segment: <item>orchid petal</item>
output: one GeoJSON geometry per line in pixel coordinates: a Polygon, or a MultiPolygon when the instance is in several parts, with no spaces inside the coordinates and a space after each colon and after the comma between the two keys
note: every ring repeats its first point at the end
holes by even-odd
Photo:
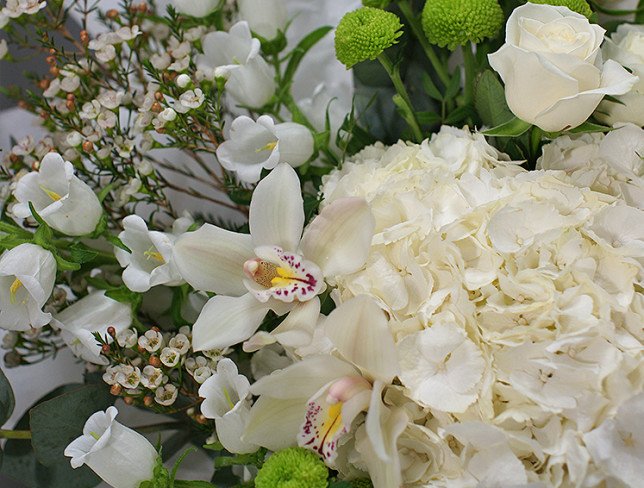
{"type": "Polygon", "coordinates": [[[249,221],[250,229],[254,246],[278,246],[287,251],[295,251],[300,240],[304,223],[304,211],[299,179],[292,167],[287,164],[280,164],[258,184],[254,191],[250,207],[249,221]]]}
{"type": "Polygon", "coordinates": [[[250,416],[244,433],[242,437],[243,441],[261,446],[273,451],[278,451],[285,448],[296,445],[297,434],[305,416],[305,399],[278,399],[262,396],[255,403],[251,409],[250,416]]]}
{"type": "Polygon", "coordinates": [[[388,322],[384,312],[373,299],[365,295],[359,295],[336,308],[328,317],[324,323],[325,332],[343,357],[357,366],[373,377],[388,383],[399,373],[398,359],[393,338],[389,329],[388,322]]]}
{"type": "Polygon", "coordinates": [[[335,201],[324,208],[305,230],[300,247],[303,255],[317,264],[322,270],[326,277],[353,273],[362,267],[368,256],[375,227],[375,221],[367,202],[361,198],[343,198],[335,201]]]}
{"type": "Polygon", "coordinates": [[[193,288],[228,295],[241,296],[247,291],[243,283],[243,263],[254,256],[250,235],[234,233],[209,224],[204,224],[201,228],[193,232],[186,233],[177,240],[174,250],[174,260],[181,275],[193,288]]]}
{"type": "Polygon", "coordinates": [[[266,305],[258,302],[250,293],[239,297],[215,296],[207,302],[193,327],[193,350],[198,351],[217,349],[223,349],[248,339],[258,328],[269,309],[266,305]]]}
{"type": "Polygon", "coordinates": [[[305,404],[308,399],[316,393],[325,385],[344,376],[353,376],[358,374],[356,369],[348,363],[332,356],[320,355],[310,356],[284,369],[262,378],[251,386],[251,393],[255,395],[264,395],[281,399],[291,399],[298,398],[302,399],[302,415],[304,415],[305,404]]]}

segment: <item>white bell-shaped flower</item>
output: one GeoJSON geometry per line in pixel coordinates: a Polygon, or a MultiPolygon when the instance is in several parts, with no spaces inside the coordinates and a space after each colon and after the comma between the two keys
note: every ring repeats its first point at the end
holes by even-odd
{"type": "Polygon", "coordinates": [[[114,420],[119,412],[113,405],[104,412],[100,411],[93,414],[87,421],[83,430],[83,435],[70,443],[66,448],[64,453],[66,457],[71,457],[71,466],[75,469],[84,465],[88,466],[107,483],[114,488],[138,488],[141,483],[152,479],[158,453],[149,441],[145,437],[114,420]]]}
{"type": "Polygon", "coordinates": [[[247,21],[252,31],[258,35],[268,40],[273,39],[277,36],[280,31],[284,32],[287,26],[288,18],[286,6],[283,0],[239,0],[238,5],[241,19],[247,21]]]}
{"type": "Polygon", "coordinates": [[[314,141],[310,131],[303,125],[291,122],[276,124],[270,116],[262,115],[255,121],[246,116],[241,116],[232,121],[229,138],[218,147],[217,156],[220,163],[225,169],[235,172],[240,180],[249,183],[256,183],[260,178],[262,169],[273,169],[280,162],[286,163],[294,167],[299,166],[307,161],[313,153],[314,141]]]}
{"type": "Polygon", "coordinates": [[[193,328],[193,346],[195,350],[222,349],[248,339],[257,329],[269,309],[282,315],[310,300],[318,300],[317,296],[326,289],[325,279],[354,272],[362,267],[367,257],[374,230],[374,218],[365,200],[358,198],[340,199],[325,207],[303,232],[305,218],[299,179],[293,168],[286,164],[280,164],[256,186],[251,203],[249,219],[251,235],[233,233],[205,223],[199,230],[185,234],[178,239],[174,249],[174,260],[183,278],[196,289],[217,293],[204,307],[193,328]]]}
{"type": "Polygon", "coordinates": [[[239,104],[251,107],[260,107],[267,103],[276,91],[276,85],[274,78],[274,74],[267,63],[260,55],[260,42],[252,37],[248,22],[242,21],[232,26],[229,32],[219,31],[209,33],[203,38],[202,43],[204,54],[197,57],[196,62],[198,68],[211,78],[222,77],[227,79],[226,90],[239,104]]]}
{"type": "Polygon", "coordinates": [[[148,291],[151,287],[163,284],[171,287],[182,283],[182,278],[173,262],[172,251],[175,239],[175,235],[157,231],[149,231],[145,222],[142,218],[136,215],[129,215],[123,219],[124,231],[119,234],[119,238],[132,252],[128,252],[123,249],[115,248],[115,255],[121,266],[125,268],[122,277],[125,284],[130,290],[141,293],[148,291]]]}
{"type": "Polygon", "coordinates": [[[205,399],[201,405],[202,414],[207,418],[214,419],[218,439],[227,450],[234,453],[247,453],[256,451],[260,447],[255,444],[246,442],[241,438],[250,414],[250,383],[245,376],[238,374],[237,366],[231,359],[225,358],[218,362],[216,372],[203,383],[199,390],[200,397],[205,399]]]}
{"type": "Polygon", "coordinates": [[[14,196],[18,202],[13,208],[14,215],[20,218],[27,218],[32,215],[29,206],[30,201],[37,212],[48,225],[62,233],[72,236],[78,236],[88,234],[94,231],[103,213],[103,209],[96,195],[90,187],[75,176],[73,164],[65,160],[57,153],[49,153],[42,160],[39,171],[30,173],[22,177],[18,182],[14,191],[14,196]]]}
{"type": "Polygon", "coordinates": [[[107,336],[110,343],[112,339],[107,333],[108,327],[113,326],[117,334],[130,326],[132,321],[132,314],[130,305],[108,298],[102,290],[90,294],[63,310],[54,317],[52,323],[61,329],[61,336],[74,354],[84,360],[96,364],[108,364],[107,358],[101,355],[101,347],[92,333],[98,333],[103,337],[107,336]]]}
{"type": "Polygon", "coordinates": [[[52,293],[55,282],[57,268],[55,259],[52,253],[34,244],[25,243],[3,253],[0,259],[0,326],[5,329],[26,331],[32,328],[39,328],[49,323],[52,317],[50,313],[44,313],[42,309],[52,293]]]}
{"type": "Polygon", "coordinates": [[[199,18],[207,16],[215,11],[221,3],[220,0],[172,0],[172,4],[179,13],[199,18]]]}

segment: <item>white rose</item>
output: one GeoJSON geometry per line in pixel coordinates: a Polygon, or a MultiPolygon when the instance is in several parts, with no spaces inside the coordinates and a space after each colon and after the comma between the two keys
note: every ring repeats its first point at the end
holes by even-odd
{"type": "Polygon", "coordinates": [[[288,19],[286,7],[283,0],[239,0],[239,8],[240,18],[247,21],[252,31],[266,39],[272,39],[276,37],[279,31],[283,32],[286,28],[288,19]]]}
{"type": "Polygon", "coordinates": [[[621,24],[611,38],[606,40],[602,49],[602,53],[605,58],[613,60],[631,69],[633,73],[639,77],[639,81],[631,91],[617,98],[622,102],[621,104],[606,100],[602,101],[595,114],[598,119],[610,125],[620,122],[630,122],[640,126],[644,125],[644,25],[621,24]]]}
{"type": "Polygon", "coordinates": [[[216,10],[220,3],[220,0],[172,0],[173,5],[179,13],[195,17],[204,17],[210,14],[216,10]]]}
{"type": "Polygon", "coordinates": [[[490,66],[499,73],[505,84],[505,94],[509,107],[516,116],[547,131],[558,131],[579,126],[590,116],[605,95],[621,95],[628,92],[638,80],[615,61],[609,60],[603,63],[599,49],[605,30],[595,24],[590,24],[585,17],[566,8],[547,5],[536,5],[528,3],[514,10],[508,20],[506,28],[506,43],[495,53],[489,55],[490,66]]]}

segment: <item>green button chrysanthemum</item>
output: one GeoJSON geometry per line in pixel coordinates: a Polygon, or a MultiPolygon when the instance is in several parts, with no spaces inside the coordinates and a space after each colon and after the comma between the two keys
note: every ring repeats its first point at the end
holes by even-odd
{"type": "Polygon", "coordinates": [[[294,447],[277,452],[268,459],[259,471],[255,481],[256,488],[327,488],[328,469],[318,456],[312,452],[302,448],[294,447]]]}
{"type": "Polygon", "coordinates": [[[486,38],[494,37],[501,27],[504,21],[503,12],[497,0],[427,0],[422,13],[422,23],[425,34],[431,43],[454,50],[457,46],[465,44],[469,41],[477,43],[486,38]]]}
{"type": "Polygon", "coordinates": [[[397,42],[402,33],[402,25],[397,15],[377,8],[363,7],[345,15],[340,22],[336,30],[335,39],[336,58],[348,68],[350,68],[359,62],[376,59],[383,51],[397,42]]]}
{"type": "Polygon", "coordinates": [[[531,3],[538,4],[546,4],[556,6],[562,6],[567,7],[571,10],[584,16],[588,18],[592,15],[593,12],[590,7],[588,3],[584,0],[530,0],[531,3]]]}

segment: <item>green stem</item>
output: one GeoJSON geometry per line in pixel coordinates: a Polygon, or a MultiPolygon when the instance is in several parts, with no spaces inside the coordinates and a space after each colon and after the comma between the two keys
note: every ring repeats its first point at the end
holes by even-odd
{"type": "Polygon", "coordinates": [[[8,439],[12,439],[27,440],[31,439],[32,435],[31,431],[27,430],[8,430],[0,429],[0,438],[8,439]]]}
{"type": "Polygon", "coordinates": [[[462,48],[464,59],[465,80],[464,85],[464,99],[465,105],[473,105],[474,99],[474,82],[476,74],[476,67],[473,52],[473,45],[468,41],[462,48]]]}
{"type": "Polygon", "coordinates": [[[433,48],[430,44],[425,35],[418,15],[415,14],[409,0],[400,0],[398,3],[401,11],[419,42],[431,64],[444,86],[447,87],[450,81],[450,77],[447,68],[440,60],[433,48]]]}
{"type": "Polygon", "coordinates": [[[185,427],[185,424],[178,422],[166,422],[162,423],[154,424],[133,428],[138,432],[141,433],[152,433],[160,431],[169,430],[180,430],[185,427]]]}
{"type": "Polygon", "coordinates": [[[378,59],[386,71],[392,81],[396,91],[402,100],[408,113],[405,119],[412,131],[416,142],[420,142],[423,137],[422,132],[419,125],[407,90],[401,78],[398,68],[394,66],[390,59],[383,52],[378,58],[378,59]]]}
{"type": "Polygon", "coordinates": [[[32,237],[33,235],[32,233],[15,225],[6,222],[0,221],[0,232],[6,232],[4,233],[14,234],[18,235],[22,237],[32,237]]]}

